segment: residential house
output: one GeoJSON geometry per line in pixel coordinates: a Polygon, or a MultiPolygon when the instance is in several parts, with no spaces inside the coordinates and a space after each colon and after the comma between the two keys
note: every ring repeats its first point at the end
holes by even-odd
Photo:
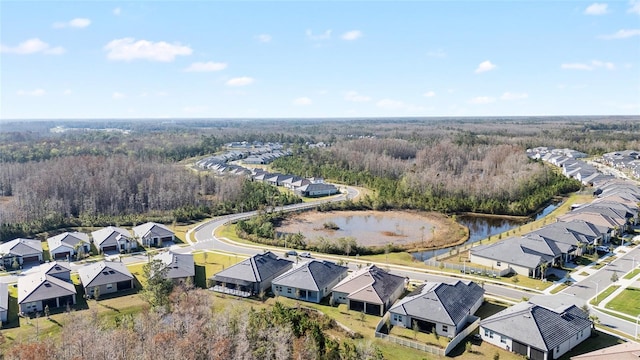
{"type": "Polygon", "coordinates": [[[8,284],[6,283],[0,283],[0,325],[3,323],[7,322],[8,318],[8,308],[9,310],[8,301],[9,297],[8,288],[8,284]]]}
{"type": "Polygon", "coordinates": [[[167,279],[171,279],[176,285],[184,282],[190,278],[192,282],[195,275],[195,267],[193,253],[180,253],[173,250],[170,250],[156,255],[152,259],[161,261],[167,269],[167,273],[166,275],[167,279]]]}
{"type": "Polygon", "coordinates": [[[549,246],[549,242],[519,237],[511,237],[502,241],[490,244],[477,246],[470,249],[470,262],[488,267],[500,272],[504,270],[509,270],[517,274],[530,277],[539,277],[541,273],[541,268],[542,264],[548,264],[545,266],[551,266],[558,260],[561,253],[559,249],[555,249],[555,253],[549,246]]]}
{"type": "Polygon", "coordinates": [[[562,309],[551,309],[528,302],[522,302],[506,309],[481,321],[479,330],[482,340],[499,347],[527,357],[533,360],[545,360],[556,359],[572,349],[590,336],[592,324],[587,314],[574,304],[562,309]]]}
{"type": "Polygon", "coordinates": [[[618,344],[571,357],[570,360],[638,360],[640,357],[640,344],[633,341],[629,341],[618,344]]]}
{"type": "Polygon", "coordinates": [[[98,289],[99,296],[116,292],[128,290],[134,288],[134,277],[123,262],[100,261],[86,265],[77,270],[85,292],[85,296],[90,297],[95,297],[95,289],[98,289]]]}
{"type": "Polygon", "coordinates": [[[348,309],[373,315],[382,316],[389,308],[403,293],[405,289],[405,278],[397,275],[391,274],[374,265],[371,265],[354,272],[344,279],[333,288],[332,298],[334,302],[348,305],[348,309]]]}
{"type": "Polygon", "coordinates": [[[605,227],[610,229],[610,237],[616,236],[620,233],[619,229],[626,224],[624,220],[620,221],[603,214],[592,212],[573,212],[573,211],[557,217],[557,221],[568,222],[576,220],[588,222],[600,227],[605,227]]]}
{"type": "Polygon", "coordinates": [[[77,253],[81,251],[85,254],[89,254],[91,249],[89,237],[87,234],[79,232],[67,232],[48,238],[47,241],[51,258],[55,260],[64,259],[70,260],[77,255],[77,253]]]}
{"type": "Polygon", "coordinates": [[[31,269],[27,274],[18,278],[18,301],[20,313],[43,312],[46,306],[50,309],[73,305],[76,303],[76,289],[70,278],[70,268],[61,263],[55,262],[50,262],[31,269]]]}
{"type": "Polygon", "coordinates": [[[133,231],[134,235],[140,242],[143,246],[162,247],[164,243],[171,242],[172,244],[175,239],[174,232],[164,225],[152,222],[147,222],[147,223],[133,227],[133,231]]]}
{"type": "Polygon", "coordinates": [[[244,297],[261,294],[270,289],[272,284],[272,280],[284,273],[292,267],[293,262],[279,257],[270,251],[261,254],[257,254],[214,275],[210,279],[215,283],[213,289],[214,291],[232,294],[244,297]]]}
{"type": "Polygon", "coordinates": [[[318,303],[325,297],[330,294],[332,288],[339,282],[347,276],[348,268],[329,261],[314,260],[312,260],[295,265],[292,269],[279,276],[272,281],[272,290],[275,295],[298,299],[311,302],[318,303]]]}
{"type": "Polygon", "coordinates": [[[92,232],[93,241],[96,247],[101,253],[108,252],[128,252],[137,248],[137,243],[128,230],[117,227],[109,226],[92,232]]]}
{"type": "Polygon", "coordinates": [[[338,189],[332,184],[322,183],[308,183],[310,184],[303,185],[295,189],[295,193],[300,196],[307,197],[317,197],[333,195],[338,193],[338,189]]]}
{"type": "Polygon", "coordinates": [[[414,329],[414,323],[420,331],[430,333],[434,332],[441,336],[454,337],[470,322],[476,319],[473,315],[483,303],[484,297],[484,289],[473,282],[466,282],[458,281],[453,284],[427,282],[423,284],[410,294],[399,301],[389,309],[391,325],[414,329]]]}
{"type": "Polygon", "coordinates": [[[8,269],[14,268],[15,263],[21,266],[25,264],[37,264],[43,261],[43,252],[41,243],[39,240],[20,238],[18,238],[13,240],[0,244],[0,255],[1,265],[8,269]]]}

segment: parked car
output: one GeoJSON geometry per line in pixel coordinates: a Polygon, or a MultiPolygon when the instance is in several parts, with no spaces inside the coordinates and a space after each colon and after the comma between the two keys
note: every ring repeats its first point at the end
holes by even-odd
{"type": "Polygon", "coordinates": [[[609,252],[609,248],[606,246],[597,246],[596,249],[596,251],[604,253],[608,253],[609,252]]]}
{"type": "Polygon", "coordinates": [[[310,258],[312,257],[310,253],[308,252],[302,252],[298,255],[301,257],[306,258],[310,258]]]}
{"type": "Polygon", "coordinates": [[[298,255],[297,251],[293,250],[290,250],[285,253],[289,256],[296,256],[298,255]]]}

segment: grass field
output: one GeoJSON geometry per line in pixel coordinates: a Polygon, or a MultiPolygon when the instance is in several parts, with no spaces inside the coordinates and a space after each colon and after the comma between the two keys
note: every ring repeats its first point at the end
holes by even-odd
{"type": "Polygon", "coordinates": [[[634,318],[640,315],[640,289],[631,287],[628,287],[613,299],[606,304],[605,308],[613,310],[627,314],[634,318]]]}
{"type": "Polygon", "coordinates": [[[600,302],[610,295],[621,286],[615,285],[611,285],[613,286],[610,286],[605,290],[601,292],[590,301],[591,306],[592,305],[599,305],[600,302]]]}
{"type": "Polygon", "coordinates": [[[640,269],[636,268],[628,273],[622,278],[625,279],[631,279],[638,275],[640,273],[640,269]]]}

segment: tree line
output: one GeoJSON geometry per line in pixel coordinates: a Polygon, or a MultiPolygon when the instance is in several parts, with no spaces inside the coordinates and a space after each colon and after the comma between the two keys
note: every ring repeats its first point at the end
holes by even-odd
{"type": "Polygon", "coordinates": [[[449,213],[456,212],[472,212],[515,215],[528,215],[536,211],[556,195],[580,189],[579,181],[568,179],[540,162],[535,162],[528,159],[522,148],[507,144],[496,145],[480,143],[471,144],[444,139],[430,144],[418,145],[383,139],[359,139],[337,142],[328,149],[313,149],[294,156],[277,159],[272,165],[283,172],[302,175],[309,173],[351,185],[361,185],[373,190],[374,194],[366,196],[360,201],[366,207],[374,209],[405,208],[409,209],[432,210],[449,213]]]}

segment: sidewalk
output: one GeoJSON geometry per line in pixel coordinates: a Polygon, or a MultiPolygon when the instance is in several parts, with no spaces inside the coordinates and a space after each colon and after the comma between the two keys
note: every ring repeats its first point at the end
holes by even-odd
{"type": "MultiPolygon", "coordinates": [[[[584,280],[585,279],[596,272],[604,268],[594,269],[595,265],[600,263],[612,256],[617,256],[619,257],[632,250],[632,248],[622,245],[616,248],[614,252],[604,255],[597,260],[597,262],[593,262],[588,265],[584,265],[576,266],[572,272],[569,280],[574,284],[584,280]]],[[[543,291],[544,294],[549,295],[553,295],[552,291],[556,288],[563,285],[567,279],[563,278],[554,282],[554,284],[543,291]]],[[[619,274],[620,278],[617,284],[620,285],[623,281],[631,284],[636,281],[640,274],[633,279],[622,279],[625,274],[619,274]]],[[[640,265],[640,261],[638,261],[638,265],[640,265]]],[[[622,287],[618,290],[622,291],[622,287]]]]}

